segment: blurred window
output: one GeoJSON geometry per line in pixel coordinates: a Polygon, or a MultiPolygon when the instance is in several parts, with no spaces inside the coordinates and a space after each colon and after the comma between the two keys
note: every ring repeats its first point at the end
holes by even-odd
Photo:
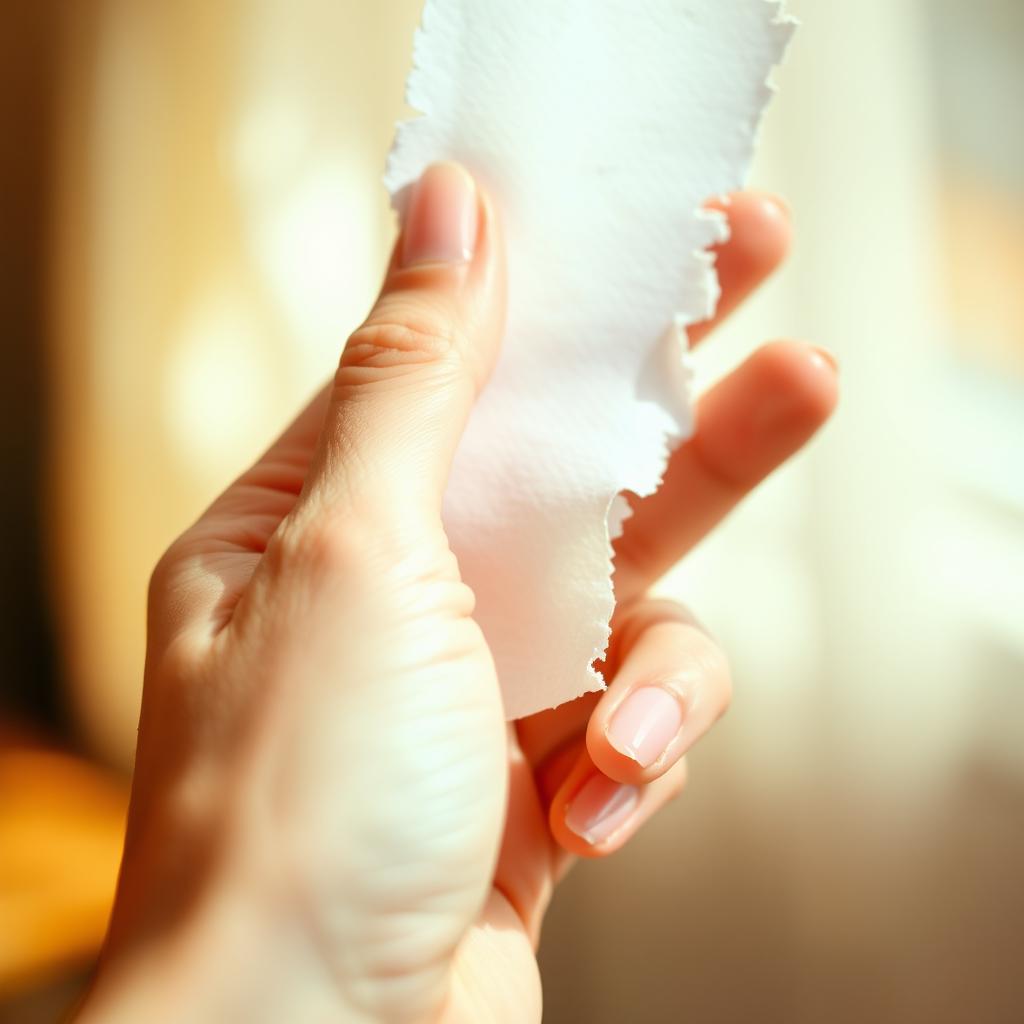
{"type": "Polygon", "coordinates": [[[925,7],[930,22],[942,197],[943,262],[954,343],[963,354],[1024,378],[1024,179],[1024,132],[1021,125],[1021,104],[1024,99],[1024,4],[1019,0],[978,0],[970,5],[959,0],[937,0],[925,7]]]}

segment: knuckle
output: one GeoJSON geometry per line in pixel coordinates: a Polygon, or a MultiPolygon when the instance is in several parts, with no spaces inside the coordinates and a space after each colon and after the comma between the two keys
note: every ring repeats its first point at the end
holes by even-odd
{"type": "Polygon", "coordinates": [[[338,372],[338,382],[344,384],[401,375],[416,369],[456,366],[460,363],[462,347],[457,334],[448,319],[438,314],[423,313],[415,314],[408,311],[387,310],[373,316],[352,334],[344,350],[338,372]]]}
{"type": "MultiPolygon", "coordinates": [[[[159,677],[163,684],[174,688],[175,703],[184,695],[191,680],[195,679],[202,661],[202,655],[193,637],[180,633],[170,635],[151,651],[153,672],[159,677]]],[[[167,707],[177,706],[172,704],[167,707]]]]}
{"type": "Polygon", "coordinates": [[[182,548],[182,540],[178,539],[171,544],[157,562],[150,573],[147,590],[149,606],[153,607],[159,604],[170,593],[178,567],[184,555],[182,548]]]}
{"type": "Polygon", "coordinates": [[[317,516],[304,523],[283,525],[272,538],[265,555],[271,568],[288,574],[298,568],[307,569],[321,569],[329,572],[350,570],[358,562],[360,545],[356,539],[357,530],[342,524],[332,517],[317,516]]]}
{"type": "Polygon", "coordinates": [[[147,627],[148,663],[173,666],[168,670],[173,677],[181,674],[175,666],[192,664],[196,654],[196,635],[186,627],[195,620],[196,598],[203,581],[202,560],[191,545],[190,534],[186,533],[172,543],[151,571],[147,591],[147,627]]]}
{"type": "Polygon", "coordinates": [[[264,555],[271,576],[311,583],[348,581],[353,586],[365,584],[386,565],[397,549],[393,536],[381,520],[371,520],[361,515],[339,513],[321,509],[297,519],[287,519],[272,537],[264,555]]]}
{"type": "Polygon", "coordinates": [[[649,625],[656,625],[660,623],[676,623],[689,626],[699,626],[698,620],[690,608],[680,601],[667,597],[653,597],[644,599],[643,608],[643,621],[649,625]]]}
{"type": "Polygon", "coordinates": [[[629,650],[647,634],[655,635],[666,633],[674,637],[682,630],[706,633],[688,607],[677,601],[667,598],[642,596],[620,606],[616,612],[617,644],[623,650],[629,650]]]}

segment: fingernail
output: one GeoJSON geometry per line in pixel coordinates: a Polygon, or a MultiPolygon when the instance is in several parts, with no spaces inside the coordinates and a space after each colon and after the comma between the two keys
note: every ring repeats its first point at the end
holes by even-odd
{"type": "Polygon", "coordinates": [[[618,751],[645,768],[655,763],[662,755],[682,725],[683,713],[680,703],[674,696],[661,687],[647,686],[632,691],[616,710],[607,729],[608,742],[618,751]]]}
{"type": "Polygon", "coordinates": [[[593,775],[575,795],[566,814],[566,826],[590,845],[596,845],[608,838],[628,820],[638,804],[640,792],[637,787],[619,784],[602,775],[593,775]]]}
{"type": "Polygon", "coordinates": [[[813,353],[822,360],[834,371],[838,371],[839,367],[838,361],[835,355],[828,350],[820,347],[814,346],[813,353]]]}
{"type": "Polygon", "coordinates": [[[478,199],[475,183],[467,171],[457,164],[442,163],[430,166],[413,188],[407,207],[403,228],[401,262],[404,267],[433,262],[463,263],[471,260],[476,246],[478,227],[478,199]]]}

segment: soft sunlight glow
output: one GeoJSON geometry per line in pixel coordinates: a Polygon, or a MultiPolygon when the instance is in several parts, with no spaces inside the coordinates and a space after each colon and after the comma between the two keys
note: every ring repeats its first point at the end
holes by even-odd
{"type": "Polygon", "coordinates": [[[247,306],[226,290],[207,294],[188,312],[177,344],[169,350],[164,379],[164,416],[167,430],[179,455],[202,479],[215,479],[238,471],[239,452],[250,451],[256,455],[256,446],[266,433],[266,409],[276,407],[273,365],[261,325],[247,306]]]}

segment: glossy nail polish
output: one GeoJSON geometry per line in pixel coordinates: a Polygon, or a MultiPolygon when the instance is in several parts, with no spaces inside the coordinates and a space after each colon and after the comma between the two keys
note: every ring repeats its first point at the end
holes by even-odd
{"type": "Polygon", "coordinates": [[[634,786],[620,784],[602,775],[594,775],[582,786],[573,799],[566,814],[566,826],[590,845],[596,845],[607,839],[626,823],[639,803],[640,790],[634,786]]]}
{"type": "Polygon", "coordinates": [[[683,724],[683,712],[679,699],[660,686],[645,686],[632,691],[614,712],[607,730],[608,740],[615,749],[645,768],[655,763],[662,755],[683,724]]]}

